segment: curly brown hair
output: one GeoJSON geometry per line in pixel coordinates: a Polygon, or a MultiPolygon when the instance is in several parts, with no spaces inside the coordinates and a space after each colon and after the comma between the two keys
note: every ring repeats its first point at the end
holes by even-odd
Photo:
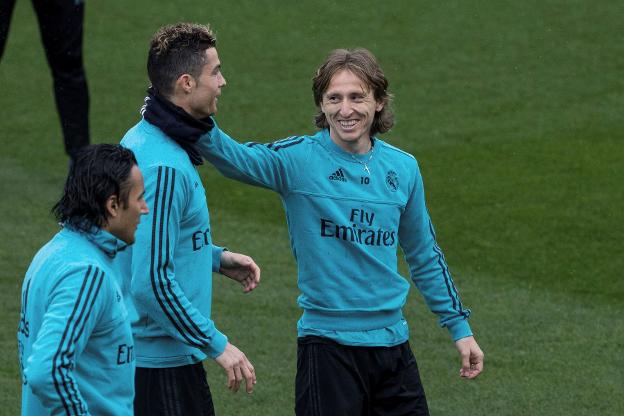
{"type": "Polygon", "coordinates": [[[325,129],[329,127],[325,114],[321,110],[322,99],[334,75],[343,70],[348,70],[358,77],[373,92],[375,100],[384,104],[382,110],[375,113],[371,129],[371,136],[389,131],[394,126],[394,116],[391,106],[393,96],[388,90],[388,80],[373,54],[365,49],[359,48],[354,50],[338,49],[332,51],[324,62],[319,68],[314,76],[312,88],[314,96],[314,100],[318,110],[315,119],[316,127],[325,129]]]}
{"type": "Polygon", "coordinates": [[[153,88],[159,93],[167,97],[171,95],[176,81],[182,74],[189,74],[195,78],[199,77],[203,67],[206,63],[206,56],[204,51],[210,48],[216,47],[216,37],[210,26],[192,23],[178,23],[160,28],[151,39],[147,63],[148,75],[153,88]]]}

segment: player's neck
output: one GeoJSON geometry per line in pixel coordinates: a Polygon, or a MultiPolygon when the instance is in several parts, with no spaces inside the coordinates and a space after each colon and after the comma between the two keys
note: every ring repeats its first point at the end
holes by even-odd
{"type": "Polygon", "coordinates": [[[347,140],[337,139],[330,135],[333,142],[346,152],[353,154],[366,154],[371,150],[372,146],[372,139],[368,136],[364,136],[355,140],[347,140]]]}

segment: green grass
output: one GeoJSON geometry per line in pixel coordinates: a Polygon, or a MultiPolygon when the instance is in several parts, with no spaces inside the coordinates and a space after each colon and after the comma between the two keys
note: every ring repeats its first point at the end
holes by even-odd
{"type": "MultiPolygon", "coordinates": [[[[395,95],[396,127],[384,138],[416,155],[423,171],[431,216],[464,303],[473,309],[471,324],[486,355],[485,373],[472,383],[458,378],[459,360],[446,331],[440,329],[414,289],[405,311],[410,323],[412,347],[418,360],[433,415],[618,415],[623,413],[624,284],[622,278],[624,147],[624,37],[621,26],[624,4],[617,1],[398,1],[290,2],[270,1],[158,2],[113,0],[108,2],[87,2],[86,61],[91,96],[92,134],[95,142],[116,142],[136,120],[146,87],[145,61],[149,37],[160,25],[182,20],[211,22],[219,34],[219,52],[227,82],[220,103],[219,123],[236,138],[265,140],[314,131],[310,78],[332,48],[363,46],[375,52],[385,69],[395,95]]],[[[18,414],[20,392],[15,335],[21,280],[33,254],[57,229],[48,211],[59,195],[66,168],[47,68],[30,2],[18,2],[7,49],[0,66],[0,210],[0,316],[0,414],[18,414]]],[[[290,250],[281,204],[275,194],[228,181],[210,167],[202,167],[216,242],[252,255],[264,269],[262,286],[246,296],[231,282],[216,277],[213,309],[218,326],[252,359],[260,379],[254,395],[228,393],[222,371],[212,362],[205,363],[219,414],[293,414],[297,308],[296,270],[290,250]]]]}

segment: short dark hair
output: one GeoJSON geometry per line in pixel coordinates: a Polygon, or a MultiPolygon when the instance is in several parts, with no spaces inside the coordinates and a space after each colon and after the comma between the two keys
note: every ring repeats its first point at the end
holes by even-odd
{"type": "Polygon", "coordinates": [[[153,88],[160,94],[166,97],[170,96],[173,92],[175,82],[182,74],[189,74],[196,78],[200,76],[203,66],[207,63],[204,51],[210,48],[216,47],[216,37],[209,25],[204,25],[192,23],[179,23],[172,25],[164,26],[157,31],[151,40],[147,63],[148,75],[153,88]]]}
{"type": "Polygon", "coordinates": [[[325,61],[318,69],[313,79],[312,87],[315,101],[318,111],[315,117],[316,127],[324,129],[330,127],[324,114],[321,110],[322,99],[334,75],[343,70],[349,70],[367,85],[373,93],[375,100],[384,104],[382,111],[376,112],[371,128],[371,134],[384,133],[390,130],[394,124],[394,116],[391,106],[393,96],[388,90],[389,83],[384,73],[373,54],[365,49],[359,48],[354,50],[342,49],[333,50],[328,56],[325,61]]]}
{"type": "Polygon", "coordinates": [[[110,196],[117,195],[123,207],[127,204],[130,190],[129,178],[132,167],[138,163],[133,152],[119,145],[105,144],[96,144],[84,147],[77,152],[70,167],[64,188],[63,194],[59,201],[53,206],[52,211],[58,221],[82,231],[89,231],[92,226],[102,227],[107,224],[106,202],[110,196]]]}

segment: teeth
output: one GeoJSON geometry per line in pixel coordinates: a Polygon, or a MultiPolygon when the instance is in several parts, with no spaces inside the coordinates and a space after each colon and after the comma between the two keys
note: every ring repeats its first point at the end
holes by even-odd
{"type": "Polygon", "coordinates": [[[358,122],[355,120],[340,120],[339,122],[342,127],[345,128],[349,128],[355,126],[355,124],[358,122]]]}

